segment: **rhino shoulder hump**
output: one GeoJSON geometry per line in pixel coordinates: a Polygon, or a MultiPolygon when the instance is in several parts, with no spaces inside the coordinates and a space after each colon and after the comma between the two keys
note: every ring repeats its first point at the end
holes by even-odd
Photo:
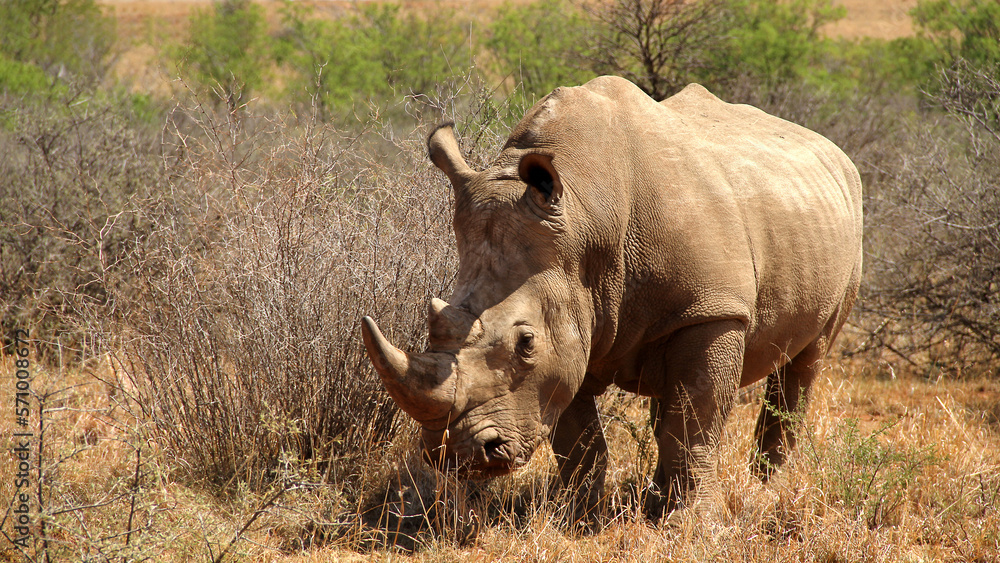
{"type": "Polygon", "coordinates": [[[675,95],[675,97],[706,100],[711,101],[721,101],[705,87],[697,83],[691,83],[688,85],[675,95]]]}

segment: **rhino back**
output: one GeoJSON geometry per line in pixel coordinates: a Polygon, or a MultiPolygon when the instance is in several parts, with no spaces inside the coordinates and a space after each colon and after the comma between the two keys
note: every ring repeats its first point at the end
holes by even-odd
{"type": "Polygon", "coordinates": [[[849,309],[859,282],[861,261],[861,185],[856,169],[839,148],[820,135],[749,106],[724,103],[697,84],[658,104],[626,80],[604,77],[577,88],[559,89],[537,104],[513,131],[505,152],[541,149],[552,151],[567,188],[567,211],[575,225],[584,269],[597,306],[591,368],[628,377],[628,368],[646,344],[666,338],[682,326],[714,319],[737,318],[748,325],[744,383],[763,377],[785,358],[792,357],[849,309]]]}

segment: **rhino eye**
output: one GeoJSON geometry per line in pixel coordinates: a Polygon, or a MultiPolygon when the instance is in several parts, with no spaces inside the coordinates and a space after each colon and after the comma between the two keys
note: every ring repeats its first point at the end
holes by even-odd
{"type": "Polygon", "coordinates": [[[523,357],[530,357],[534,351],[534,334],[530,331],[524,331],[519,335],[516,347],[517,353],[523,357]]]}

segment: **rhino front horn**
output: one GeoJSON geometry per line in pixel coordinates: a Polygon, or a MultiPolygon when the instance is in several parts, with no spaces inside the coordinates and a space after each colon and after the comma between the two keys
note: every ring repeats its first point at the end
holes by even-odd
{"type": "Polygon", "coordinates": [[[384,336],[373,319],[367,316],[362,319],[362,333],[367,352],[387,391],[401,409],[423,425],[428,426],[443,419],[446,426],[448,417],[455,405],[456,381],[454,374],[454,355],[439,353],[409,354],[392,345],[384,336]]]}

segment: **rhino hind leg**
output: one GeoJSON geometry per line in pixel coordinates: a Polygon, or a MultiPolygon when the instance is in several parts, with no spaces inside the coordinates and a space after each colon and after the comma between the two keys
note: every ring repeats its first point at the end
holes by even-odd
{"type": "Polygon", "coordinates": [[[607,445],[600,422],[595,397],[579,393],[562,413],[552,434],[551,443],[556,459],[562,484],[570,495],[569,516],[575,525],[589,526],[598,522],[603,513],[604,500],[603,493],[607,461],[607,445]]]}
{"type": "MultiPolygon", "coordinates": [[[[655,520],[688,501],[690,494],[697,488],[703,493],[710,479],[710,460],[735,397],[743,359],[745,325],[737,321],[721,321],[687,328],[670,338],[664,349],[662,369],[667,373],[664,380],[674,383],[651,402],[651,416],[658,447],[658,462],[651,491],[644,500],[644,508],[648,516],[655,520]]],[[[643,368],[644,375],[656,364],[649,364],[643,368]]]]}
{"type": "Polygon", "coordinates": [[[798,424],[818,368],[818,363],[827,348],[827,338],[810,345],[784,365],[771,373],[767,379],[763,403],[755,428],[756,450],[751,461],[751,470],[762,482],[767,482],[776,469],[783,464],[788,454],[796,446],[795,431],[798,424]]]}

